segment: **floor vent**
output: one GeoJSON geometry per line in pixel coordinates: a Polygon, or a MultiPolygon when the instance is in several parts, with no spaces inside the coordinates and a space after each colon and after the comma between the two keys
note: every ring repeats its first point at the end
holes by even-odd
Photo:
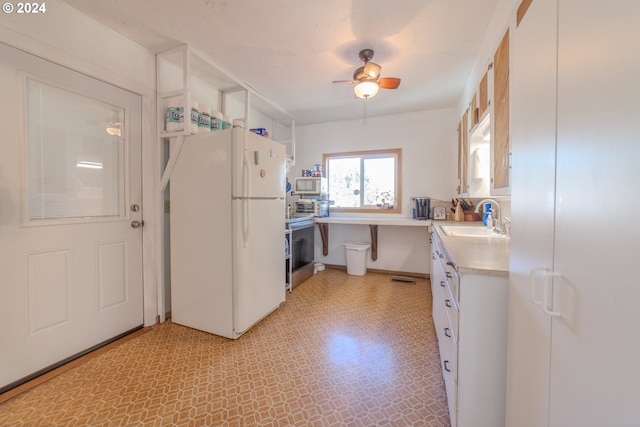
{"type": "Polygon", "coordinates": [[[400,276],[392,276],[391,279],[391,281],[396,282],[400,282],[410,284],[416,284],[416,280],[410,277],[400,276]]]}

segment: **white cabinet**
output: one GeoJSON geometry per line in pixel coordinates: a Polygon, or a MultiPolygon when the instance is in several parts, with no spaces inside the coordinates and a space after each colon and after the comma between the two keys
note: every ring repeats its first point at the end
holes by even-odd
{"type": "Polygon", "coordinates": [[[497,427],[504,425],[507,321],[507,298],[508,280],[506,272],[493,274],[483,271],[458,267],[448,255],[447,250],[436,231],[432,231],[432,272],[433,314],[438,338],[440,354],[452,426],[497,427]]]}
{"type": "Polygon", "coordinates": [[[609,426],[640,425],[640,366],[640,343],[637,326],[640,322],[639,250],[640,228],[633,217],[619,214],[640,211],[640,198],[628,197],[636,192],[640,146],[637,129],[640,66],[639,31],[640,3],[624,1],[603,2],[595,0],[535,0],[515,32],[512,80],[512,147],[513,151],[512,220],[506,425],[510,427],[545,426],[609,426]]]}
{"type": "Polygon", "coordinates": [[[509,89],[510,73],[510,29],[507,28],[478,87],[478,91],[473,95],[469,109],[466,110],[458,127],[458,173],[457,194],[465,197],[482,198],[510,195],[511,163],[509,119],[510,101],[509,89]]]}

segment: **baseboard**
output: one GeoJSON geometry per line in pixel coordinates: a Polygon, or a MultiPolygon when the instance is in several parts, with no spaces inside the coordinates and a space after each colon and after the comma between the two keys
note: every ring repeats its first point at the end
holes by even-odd
{"type": "MultiPolygon", "coordinates": [[[[410,272],[392,270],[376,269],[371,268],[367,266],[367,272],[381,274],[396,275],[417,278],[430,279],[430,274],[410,272]]],[[[346,266],[341,265],[329,264],[325,264],[326,268],[336,269],[346,271],[346,266]]]]}

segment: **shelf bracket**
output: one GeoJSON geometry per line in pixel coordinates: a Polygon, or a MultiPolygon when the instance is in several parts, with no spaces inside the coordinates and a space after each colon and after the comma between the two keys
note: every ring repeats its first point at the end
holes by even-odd
{"type": "Polygon", "coordinates": [[[176,163],[181,151],[185,139],[185,135],[179,135],[176,139],[175,143],[171,148],[170,155],[168,161],[161,178],[160,185],[160,192],[164,193],[169,182],[172,173],[175,167],[176,163]]]}
{"type": "Polygon", "coordinates": [[[371,257],[372,261],[376,261],[377,259],[378,233],[378,225],[370,224],[369,227],[370,227],[371,243],[371,257]]]}
{"type": "Polygon", "coordinates": [[[319,230],[322,242],[322,251],[324,256],[328,256],[328,246],[329,240],[328,236],[329,224],[325,223],[317,223],[319,230]]]}

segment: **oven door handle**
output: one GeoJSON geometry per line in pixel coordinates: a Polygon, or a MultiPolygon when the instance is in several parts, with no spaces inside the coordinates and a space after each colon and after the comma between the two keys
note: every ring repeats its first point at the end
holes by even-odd
{"type": "Polygon", "coordinates": [[[295,224],[291,224],[290,229],[291,227],[292,232],[309,228],[311,228],[315,225],[313,221],[306,221],[304,222],[298,223],[294,225],[295,224]]]}

